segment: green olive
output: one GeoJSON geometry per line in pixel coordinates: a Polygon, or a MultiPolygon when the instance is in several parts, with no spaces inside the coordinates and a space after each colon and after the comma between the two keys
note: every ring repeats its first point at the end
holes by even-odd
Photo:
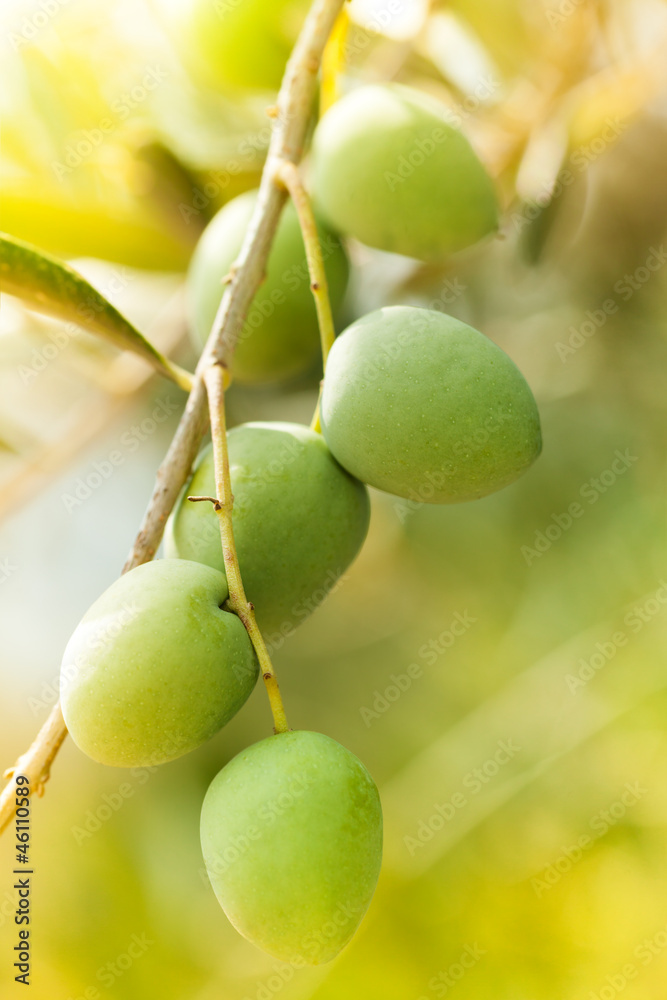
{"type": "MultiPolygon", "coordinates": [[[[247,597],[254,605],[259,623],[269,644],[279,645],[321,602],[358,553],[368,531],[369,501],[367,489],[340,467],[330,453],[322,436],[302,425],[286,423],[250,423],[233,429],[228,436],[231,481],[234,498],[233,521],[235,541],[247,597]]],[[[165,538],[166,553],[170,556],[197,560],[224,571],[218,518],[209,504],[189,503],[188,495],[211,495],[216,491],[212,451],[210,447],[202,453],[193,476],[168,523],[165,538]]]]}
{"type": "Polygon", "coordinates": [[[363,764],[339,743],[317,732],[295,731],[272,736],[245,749],[221,770],[210,786],[202,808],[201,841],[207,871],[218,900],[236,930],[259,947],[283,961],[316,965],[332,960],[352,937],[370,902],[379,874],[382,852],[382,812],[377,788],[363,764]]]}
{"type": "Polygon", "coordinates": [[[220,608],[229,595],[226,580],[221,573],[199,563],[172,559],[143,564],[120,577],[94,603],[75,630],[65,650],[61,671],[61,704],[66,725],[76,745],[95,761],[117,767],[134,767],[161,764],[193,750],[215,734],[238,711],[253,690],[258,674],[258,664],[245,628],[237,616],[220,608]]]}
{"type": "Polygon", "coordinates": [[[481,498],[512,483],[531,465],[541,450],[540,420],[535,400],[522,374],[508,356],[482,333],[442,312],[399,306],[381,309],[360,318],[338,337],[331,351],[324,380],[321,410],[322,431],[334,456],[352,475],[379,489],[417,502],[450,503],[481,498]]]}
{"type": "MultiPolygon", "coordinates": [[[[266,275],[249,309],[235,354],[233,369],[235,380],[246,383],[258,383],[294,377],[314,364],[319,355],[319,331],[302,236],[294,206],[290,202],[283,211],[269,258],[266,275]]],[[[187,295],[190,326],[198,346],[203,346],[209,334],[224,290],[223,279],[230,270],[240,250],[257,198],[257,191],[251,191],[239,196],[226,204],[208,225],[195,250],[188,274],[187,295]]],[[[349,269],[346,255],[338,237],[321,223],[320,237],[333,309],[337,311],[345,292],[349,269]]]]}
{"type": "Polygon", "coordinates": [[[358,88],[341,99],[323,116],[314,135],[312,183],[317,205],[331,225],[369,246],[433,262],[475,243],[498,228],[497,205],[492,182],[462,132],[450,122],[447,109],[425,94],[397,85],[371,85],[358,88]]]}

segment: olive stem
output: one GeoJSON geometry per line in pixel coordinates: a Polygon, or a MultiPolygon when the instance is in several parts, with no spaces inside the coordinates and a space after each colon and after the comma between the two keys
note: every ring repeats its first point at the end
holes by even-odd
{"type": "Polygon", "coordinates": [[[187,498],[193,500],[206,499],[213,500],[220,527],[223,556],[229,591],[228,606],[241,620],[247,631],[258,658],[269,700],[276,733],[283,733],[289,729],[276,675],[264,640],[256,620],[253,606],[246,597],[235,544],[232,519],[233,501],[229,464],[224,396],[227,371],[219,361],[205,370],[204,379],[208,395],[217,498],[187,498]]]}
{"type": "MultiPolygon", "coordinates": [[[[292,162],[283,159],[276,167],[276,178],[287,190],[296,210],[304,243],[310,279],[310,286],[314,297],[321,342],[323,370],[325,369],[329,352],[335,340],[335,329],[319,235],[309,196],[304,185],[299,168],[292,162]]],[[[320,432],[319,400],[310,426],[316,431],[320,432]]]]}
{"type": "MultiPolygon", "coordinates": [[[[221,361],[229,366],[249,307],[264,275],[268,257],[287,193],[275,179],[275,164],[286,159],[297,163],[301,159],[316,92],[323,51],[345,0],[314,0],[286,67],[272,122],[272,136],[257,201],[239,257],[233,267],[210,335],[194,376],[190,394],[173,439],[157,473],[154,490],[122,573],[151,560],[157,551],[167,519],[190,473],[208,423],[206,396],[203,373],[213,361],[221,361]]],[[[57,703],[27,752],[21,757],[0,796],[0,832],[10,823],[16,808],[16,776],[26,758],[37,783],[32,788],[41,787],[67,731],[60,707],[57,703]]]]}

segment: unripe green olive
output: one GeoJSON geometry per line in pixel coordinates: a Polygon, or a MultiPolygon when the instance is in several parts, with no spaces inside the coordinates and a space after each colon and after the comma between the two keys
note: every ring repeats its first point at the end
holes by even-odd
{"type": "MultiPolygon", "coordinates": [[[[233,372],[239,382],[258,383],[289,378],[307,369],[319,355],[319,331],[302,236],[294,206],[288,202],[283,211],[269,257],[266,275],[249,309],[235,353],[233,372]]],[[[257,191],[251,191],[239,196],[225,205],[209,224],[196,247],[188,273],[187,296],[190,327],[198,344],[202,347],[210,332],[224,289],[222,281],[238,255],[257,199],[257,191]]],[[[345,292],[349,269],[346,255],[339,240],[330,229],[321,224],[320,236],[333,310],[339,307],[345,292]]]]}
{"type": "Polygon", "coordinates": [[[76,745],[95,761],[113,766],[134,767],[160,764],[183,755],[212,737],[240,708],[251,693],[258,675],[258,664],[246,630],[237,615],[220,609],[229,594],[224,575],[200,563],[169,559],[143,564],[120,577],[97,599],[76,628],[66,648],[61,669],[61,704],[66,725],[76,745]]]}
{"type": "Polygon", "coordinates": [[[361,87],[346,95],[327,112],[318,125],[314,136],[312,182],[315,199],[325,218],[342,233],[353,236],[372,247],[433,262],[475,243],[497,228],[497,204],[492,182],[463,133],[449,122],[447,109],[429,96],[402,86],[381,84],[361,87]]]}
{"type": "Polygon", "coordinates": [[[448,503],[477,499],[500,489],[519,478],[541,451],[540,421],[535,400],[522,374],[508,356],[482,333],[442,312],[399,306],[381,309],[360,318],[338,337],[331,351],[324,380],[321,410],[322,431],[331,451],[344,468],[369,485],[417,502],[448,503]]]}
{"type": "MultiPolygon", "coordinates": [[[[232,491],[234,497],[233,520],[234,536],[245,589],[268,643],[280,642],[315,609],[358,553],[367,533],[370,512],[368,490],[335,462],[321,435],[300,424],[259,422],[242,425],[228,432],[228,445],[232,491]]],[[[165,536],[166,555],[198,560],[224,572],[224,567],[218,519],[210,504],[188,502],[187,495],[212,495],[215,491],[213,456],[210,446],[200,456],[193,477],[169,520],[165,536]]]]}
{"type": "Polygon", "coordinates": [[[224,91],[232,89],[278,90],[288,58],[309,6],[308,0],[181,0],[180,9],[175,18],[176,41],[194,75],[213,87],[224,91]]]}
{"type": "Polygon", "coordinates": [[[378,791],[366,768],[352,753],[330,738],[315,732],[295,731],[272,736],[244,750],[222,769],[210,785],[202,808],[201,836],[204,859],[214,891],[230,922],[249,940],[278,959],[315,965],[332,960],[352,937],[371,900],[379,874],[382,851],[382,814],[378,791]]]}

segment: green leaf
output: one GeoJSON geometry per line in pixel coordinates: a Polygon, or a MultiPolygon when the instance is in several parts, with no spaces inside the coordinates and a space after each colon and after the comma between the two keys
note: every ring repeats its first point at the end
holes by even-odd
{"type": "Polygon", "coordinates": [[[192,386],[192,374],[165,358],[112,304],[78,273],[66,264],[28,244],[4,234],[0,234],[0,290],[21,299],[36,311],[73,323],[104,338],[120,349],[134,351],[188,392],[192,386]]]}

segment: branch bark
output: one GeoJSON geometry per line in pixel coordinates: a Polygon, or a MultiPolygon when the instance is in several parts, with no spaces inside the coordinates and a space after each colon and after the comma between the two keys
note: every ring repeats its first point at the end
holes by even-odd
{"type": "MultiPolygon", "coordinates": [[[[123,569],[123,573],[153,558],[159,545],[167,519],[189,474],[208,424],[207,398],[203,372],[216,362],[229,370],[247,311],[264,276],[269,253],[287,193],[277,177],[282,161],[300,163],[308,126],[315,102],[317,78],[325,46],[345,0],[314,0],[288,63],[275,107],[268,110],[273,122],[273,131],[255,208],[242,248],[232,271],[208,340],[197,367],[193,384],[184,412],[165,458],[158,469],[155,486],[136,539],[123,569]]],[[[10,779],[0,795],[0,832],[9,824],[15,812],[16,776],[24,773],[30,780],[30,788],[40,794],[49,775],[51,765],[67,733],[60,707],[57,703],[30,748],[7,773],[10,779]]]]}

